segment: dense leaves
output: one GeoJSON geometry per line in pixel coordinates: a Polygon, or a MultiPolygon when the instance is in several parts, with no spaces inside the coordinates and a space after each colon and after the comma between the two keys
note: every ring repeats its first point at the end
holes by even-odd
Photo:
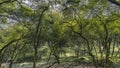
{"type": "Polygon", "coordinates": [[[55,62],[59,64],[65,61],[73,62],[82,63],[90,62],[92,65],[96,67],[101,66],[105,68],[114,67],[115,67],[115,63],[119,63],[120,61],[120,25],[120,10],[119,1],[111,0],[103,0],[105,1],[99,0],[63,0],[65,1],[57,0],[58,1],[52,0],[4,0],[0,0],[0,64],[2,63],[9,62],[9,68],[12,68],[12,64],[20,62],[33,62],[33,68],[36,68],[36,62],[53,62],[53,64],[47,67],[51,67],[55,62]],[[72,58],[73,56],[72,60],[68,60],[72,58]],[[81,62],[81,60],[85,61],[81,62]]]}

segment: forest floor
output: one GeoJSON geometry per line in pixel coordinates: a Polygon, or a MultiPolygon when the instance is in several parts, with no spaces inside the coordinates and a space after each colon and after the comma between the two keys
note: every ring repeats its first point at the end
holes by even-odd
{"type": "MultiPolygon", "coordinates": [[[[49,65],[48,65],[42,64],[44,65],[39,65],[41,66],[37,68],[96,68],[93,66],[89,66],[81,64],[82,65],[74,64],[54,64],[54,65],[49,67],[49,65]]],[[[102,68],[104,67],[100,67],[98,68],[102,68]]]]}
{"type": "MultiPolygon", "coordinates": [[[[60,64],[48,65],[44,64],[37,67],[39,68],[96,68],[92,65],[79,64],[71,63],[67,63],[65,64],[60,64]]],[[[115,68],[120,68],[120,65],[116,65],[115,68]]],[[[103,67],[97,67],[100,68],[105,68],[103,67]]],[[[112,68],[114,67],[110,67],[108,68],[112,68]]]]}
{"type": "MultiPolygon", "coordinates": [[[[92,65],[81,64],[73,63],[64,63],[56,64],[58,63],[52,64],[53,63],[49,64],[39,64],[39,62],[36,66],[36,68],[96,68],[92,65]]],[[[32,68],[32,63],[21,63],[19,64],[13,64],[12,68],[32,68]]],[[[115,66],[115,68],[120,68],[120,64],[119,64],[115,66]]],[[[5,68],[8,68],[8,63],[7,66],[3,67],[5,68]]],[[[100,68],[105,68],[103,67],[97,67],[100,68]]],[[[113,68],[114,67],[109,67],[109,68],[113,68]]]]}

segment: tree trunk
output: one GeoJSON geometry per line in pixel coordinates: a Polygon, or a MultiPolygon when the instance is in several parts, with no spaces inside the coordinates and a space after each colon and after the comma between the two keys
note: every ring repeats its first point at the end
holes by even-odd
{"type": "Polygon", "coordinates": [[[55,58],[57,63],[60,64],[59,55],[55,55],[54,53],[55,58]]]}
{"type": "Polygon", "coordinates": [[[33,64],[33,68],[36,68],[36,64],[37,58],[37,47],[34,47],[34,57],[33,64]]]}
{"type": "Polygon", "coordinates": [[[10,65],[9,63],[9,68],[12,68],[13,61],[11,59],[10,65]]]}
{"type": "Polygon", "coordinates": [[[2,63],[0,61],[0,68],[1,68],[2,63]]]}

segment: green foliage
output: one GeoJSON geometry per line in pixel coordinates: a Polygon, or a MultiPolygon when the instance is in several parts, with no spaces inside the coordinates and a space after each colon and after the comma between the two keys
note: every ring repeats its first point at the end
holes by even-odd
{"type": "MultiPolygon", "coordinates": [[[[12,61],[17,62],[26,62],[24,61],[31,62],[35,61],[35,59],[39,59],[36,61],[40,61],[41,59],[46,60],[54,59],[61,62],[61,58],[66,58],[67,60],[71,56],[78,57],[74,59],[73,58],[73,62],[77,62],[80,63],[84,62],[86,63],[90,61],[92,61],[90,63],[95,65],[95,63],[99,66],[115,65],[114,64],[114,63],[118,63],[119,58],[117,57],[120,57],[119,53],[120,31],[120,25],[119,21],[120,21],[119,17],[120,17],[119,11],[116,6],[112,6],[107,0],[101,1],[103,0],[67,0],[64,2],[58,1],[60,2],[52,1],[44,1],[44,2],[35,0],[31,0],[31,4],[27,4],[27,1],[30,2],[26,0],[26,3],[23,1],[10,2],[0,5],[0,50],[4,49],[3,50],[1,54],[0,52],[0,56],[2,56],[6,58],[2,60],[7,63],[13,57],[12,61]],[[7,46],[5,45],[16,39],[20,39],[17,41],[13,42],[7,46]],[[37,53],[36,54],[36,58],[35,55],[35,48],[37,53]],[[45,13],[43,10],[46,8],[45,13]],[[108,62],[104,61],[107,60],[108,62]],[[59,10],[57,9],[60,8],[59,10]]],[[[0,3],[4,1],[0,0],[0,3]]]]}

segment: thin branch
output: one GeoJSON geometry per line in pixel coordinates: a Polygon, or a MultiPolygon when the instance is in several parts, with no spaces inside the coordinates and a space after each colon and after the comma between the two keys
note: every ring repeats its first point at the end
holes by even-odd
{"type": "Polygon", "coordinates": [[[10,0],[7,0],[0,3],[0,7],[1,5],[7,3],[5,4],[9,3],[17,1],[18,0],[12,0],[14,1],[10,0]]]}
{"type": "Polygon", "coordinates": [[[110,2],[116,5],[120,6],[120,3],[115,0],[107,0],[110,2]]]}
{"type": "Polygon", "coordinates": [[[11,41],[5,45],[3,45],[5,46],[1,48],[3,49],[0,49],[0,53],[6,48],[12,44],[13,43],[21,39],[15,39],[11,41]]]}
{"type": "Polygon", "coordinates": [[[19,39],[15,39],[9,42],[0,49],[0,54],[1,54],[3,50],[15,42],[20,40],[26,37],[26,35],[23,36],[23,34],[19,39]]]}

